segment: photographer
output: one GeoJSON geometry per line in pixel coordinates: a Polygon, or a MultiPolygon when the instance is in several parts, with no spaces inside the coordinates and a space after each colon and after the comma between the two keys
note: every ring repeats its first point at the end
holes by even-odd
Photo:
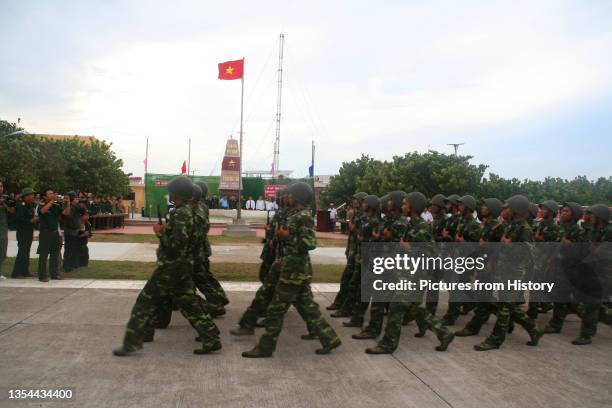
{"type": "Polygon", "coordinates": [[[66,193],[64,209],[62,213],[64,220],[64,234],[65,248],[63,266],[64,272],[69,272],[74,268],[78,267],[77,263],[79,240],[79,235],[81,228],[81,222],[82,208],[77,197],[77,194],[73,191],[66,193]]]}
{"type": "Polygon", "coordinates": [[[35,214],[35,206],[33,202],[35,191],[31,188],[25,188],[22,192],[22,201],[17,203],[15,212],[16,234],[18,249],[17,257],[16,257],[12,274],[12,278],[21,278],[30,276],[29,269],[29,262],[30,250],[33,239],[34,227],[38,220],[35,214]]]}
{"type": "Polygon", "coordinates": [[[58,198],[53,189],[48,188],[43,191],[43,203],[39,208],[38,212],[40,220],[39,229],[39,243],[38,252],[39,256],[38,273],[38,277],[41,282],[48,282],[49,278],[47,274],[47,259],[49,264],[49,273],[52,279],[62,279],[58,273],[58,261],[60,246],[59,221],[62,211],[62,205],[58,202],[58,198]]]}
{"type": "Polygon", "coordinates": [[[2,265],[5,259],[6,259],[8,242],[8,213],[13,214],[15,211],[14,201],[11,201],[8,195],[4,195],[4,187],[2,181],[0,181],[0,280],[6,279],[2,274],[2,265]]]}

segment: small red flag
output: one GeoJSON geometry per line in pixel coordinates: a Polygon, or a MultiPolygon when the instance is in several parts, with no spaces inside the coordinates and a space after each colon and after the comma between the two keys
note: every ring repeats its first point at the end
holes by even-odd
{"type": "Polygon", "coordinates": [[[185,174],[187,172],[186,161],[184,161],[181,168],[181,174],[185,174]]]}
{"type": "Polygon", "coordinates": [[[218,64],[219,74],[218,78],[221,80],[231,80],[240,79],[243,77],[244,63],[244,59],[239,60],[224,62],[218,64]]]}

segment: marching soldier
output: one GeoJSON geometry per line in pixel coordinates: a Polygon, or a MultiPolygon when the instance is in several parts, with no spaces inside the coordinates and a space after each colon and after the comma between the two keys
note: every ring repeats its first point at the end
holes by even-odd
{"type": "Polygon", "coordinates": [[[349,322],[343,322],[343,326],[348,327],[362,327],[365,313],[369,304],[369,300],[365,301],[361,300],[361,278],[362,252],[362,243],[374,242],[378,237],[377,233],[380,221],[378,213],[380,209],[380,199],[374,195],[368,195],[363,199],[361,211],[363,215],[357,228],[355,262],[355,266],[349,286],[350,291],[354,300],[354,304],[352,308],[351,318],[349,322]]]}
{"type": "MultiPolygon", "coordinates": [[[[516,302],[500,302],[497,307],[497,316],[495,326],[492,332],[485,341],[473,347],[478,351],[485,351],[497,349],[503,344],[511,320],[522,326],[530,334],[530,340],[527,345],[536,346],[544,333],[543,329],[520,308],[516,302]]],[[[526,217],[529,210],[529,203],[526,197],[519,195],[515,195],[507,200],[503,207],[502,216],[506,221],[504,233],[500,242],[507,245],[533,242],[533,231],[526,221],[526,217]]],[[[500,257],[496,267],[504,271],[512,270],[524,274],[529,265],[530,259],[512,259],[512,251],[505,251],[506,247],[500,250],[500,257]]]]}
{"type": "MultiPolygon", "coordinates": [[[[443,242],[455,242],[457,229],[461,220],[461,215],[459,211],[459,202],[460,196],[456,194],[451,194],[446,199],[447,218],[445,227],[442,233],[443,242]]],[[[448,306],[446,313],[442,319],[442,323],[446,326],[450,326],[454,325],[460,314],[460,308],[461,304],[453,300],[453,293],[450,291],[448,306]]]]}
{"type": "Polygon", "coordinates": [[[278,338],[282,329],[284,317],[292,303],[298,310],[303,319],[312,327],[314,327],[322,348],[316,350],[316,354],[327,354],[342,344],[336,333],[321,315],[318,305],[314,301],[310,285],[312,278],[312,267],[308,253],[316,247],[316,242],[313,219],[307,207],[313,199],[314,194],[312,189],[307,183],[297,182],[288,187],[288,203],[291,208],[286,227],[281,227],[276,234],[282,239],[287,239],[287,254],[283,262],[279,280],[275,289],[273,298],[267,310],[265,331],[258,344],[253,350],[241,353],[243,357],[252,358],[270,357],[275,350],[278,338]]]}
{"type": "Polygon", "coordinates": [[[358,244],[356,241],[356,233],[361,217],[361,202],[368,194],[364,192],[358,192],[352,196],[352,200],[353,214],[348,224],[348,239],[345,254],[347,258],[347,263],[341,277],[340,285],[340,289],[333,303],[326,309],[331,310],[336,310],[336,312],[332,313],[330,317],[350,317],[354,300],[349,289],[350,284],[355,268],[355,258],[358,244]]]}
{"type": "MultiPolygon", "coordinates": [[[[424,308],[420,306],[420,302],[391,302],[384,337],[379,341],[377,346],[364,350],[368,354],[391,354],[396,350],[399,344],[402,322],[405,314],[411,312],[415,313],[420,329],[420,335],[426,328],[434,331],[440,341],[440,345],[436,347],[436,351],[445,351],[454,338],[453,334],[445,327],[430,313],[424,308]]],[[[407,195],[403,202],[403,214],[410,217],[402,241],[406,243],[417,242],[433,242],[430,225],[419,216],[425,208],[427,201],[424,195],[418,192],[412,192],[407,195]]]]}
{"type": "Polygon", "coordinates": [[[175,204],[175,208],[170,214],[166,225],[155,224],[154,230],[160,241],[158,252],[157,267],[139,295],[131,313],[122,347],[112,351],[117,356],[128,356],[141,349],[146,330],[152,323],[157,307],[165,298],[171,298],[181,312],[198,333],[202,343],[202,348],[194,350],[194,354],[207,354],[222,348],[218,330],[209,315],[205,314],[198,300],[192,278],[193,259],[191,238],[193,234],[194,223],[192,209],[187,205],[193,194],[193,185],[189,177],[179,176],[170,181],[167,187],[171,199],[175,204]]]}
{"type": "MultiPolygon", "coordinates": [[[[500,242],[503,232],[503,226],[498,219],[502,209],[502,204],[497,198],[489,198],[484,200],[481,208],[482,216],[482,229],[479,241],[484,247],[489,243],[496,243],[500,242]]],[[[492,293],[486,293],[482,292],[478,294],[482,300],[476,304],[473,317],[462,330],[455,333],[456,336],[461,337],[473,336],[478,334],[483,326],[488,320],[490,316],[496,309],[492,293]],[[489,297],[489,302],[482,299],[489,297]]],[[[495,259],[490,257],[483,272],[478,274],[477,278],[482,282],[486,282],[491,280],[490,276],[495,266],[495,259]]]]}
{"type": "MultiPolygon", "coordinates": [[[[382,224],[382,233],[379,239],[384,242],[399,242],[404,235],[407,223],[407,219],[402,216],[402,203],[406,193],[402,191],[395,191],[382,198],[386,204],[385,217],[382,224]]],[[[359,333],[352,336],[353,339],[376,339],[382,331],[385,309],[389,306],[389,302],[372,302],[370,320],[368,326],[359,333]]]]}

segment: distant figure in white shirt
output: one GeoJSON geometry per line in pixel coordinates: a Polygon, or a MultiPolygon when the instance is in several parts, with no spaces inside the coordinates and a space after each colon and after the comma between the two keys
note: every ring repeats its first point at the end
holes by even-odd
{"type": "Polygon", "coordinates": [[[248,210],[255,210],[255,202],[252,197],[253,196],[249,196],[248,200],[246,201],[245,208],[248,210]]]}
{"type": "Polygon", "coordinates": [[[430,211],[429,212],[429,208],[426,208],[424,212],[421,214],[421,218],[425,220],[427,222],[431,224],[433,221],[433,217],[430,211]]]}
{"type": "Polygon", "coordinates": [[[268,197],[265,201],[265,210],[267,211],[271,211],[273,210],[272,205],[273,204],[268,197]]]}
{"type": "Polygon", "coordinates": [[[271,205],[271,211],[275,211],[279,209],[277,202],[276,204],[275,198],[272,198],[271,205]]]}
{"type": "Polygon", "coordinates": [[[335,232],[336,222],[337,215],[337,211],[334,205],[334,203],[330,203],[329,206],[328,210],[330,214],[330,221],[332,229],[331,233],[332,232],[335,232]]]}
{"type": "Polygon", "coordinates": [[[262,197],[260,195],[257,201],[255,209],[258,210],[264,211],[266,207],[265,208],[265,203],[262,197]]]}

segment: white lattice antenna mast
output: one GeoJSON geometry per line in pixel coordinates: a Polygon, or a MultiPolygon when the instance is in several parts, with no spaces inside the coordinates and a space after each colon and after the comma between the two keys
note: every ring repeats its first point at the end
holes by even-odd
{"type": "Polygon", "coordinates": [[[274,149],[272,171],[272,176],[275,176],[279,169],[280,138],[281,114],[282,88],[283,64],[284,36],[281,32],[279,40],[279,55],[278,74],[277,97],[276,127],[276,131],[274,149]]]}

